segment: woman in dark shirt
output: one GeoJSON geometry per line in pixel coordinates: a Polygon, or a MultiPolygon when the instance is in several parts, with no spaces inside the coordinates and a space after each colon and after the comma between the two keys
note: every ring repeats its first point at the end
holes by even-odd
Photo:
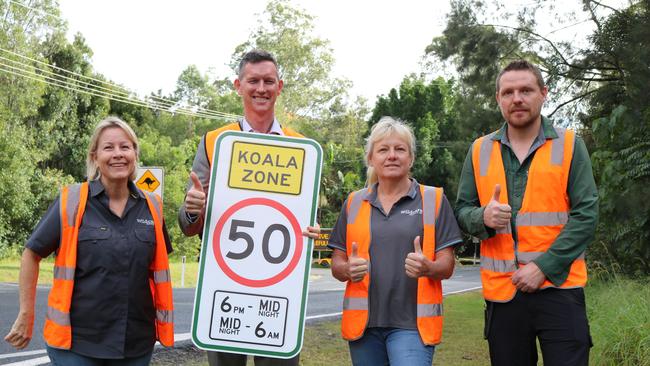
{"type": "Polygon", "coordinates": [[[48,354],[54,365],[149,365],[156,338],[167,347],[173,344],[173,310],[167,256],[171,249],[162,216],[162,205],[158,196],[140,191],[133,183],[139,151],[137,137],[131,128],[119,118],[108,117],[97,125],[90,142],[87,158],[87,171],[89,182],[63,188],[60,196],[50,207],[27,242],[22,256],[20,278],[20,312],[10,332],[4,339],[18,349],[26,347],[31,340],[34,318],[34,300],[40,260],[55,252],[54,283],[49,298],[44,333],[48,354]]]}
{"type": "Polygon", "coordinates": [[[355,366],[371,365],[414,366],[431,365],[435,346],[440,342],[442,327],[442,297],[441,280],[451,276],[454,265],[453,246],[461,242],[461,235],[450,206],[441,189],[418,184],[409,174],[415,158],[415,140],[409,126],[385,116],[373,128],[366,144],[366,161],[368,168],[368,187],[352,193],[345,202],[329,241],[329,247],[333,249],[332,273],[334,277],[347,283],[343,306],[342,335],[349,343],[352,362],[355,366]]]}

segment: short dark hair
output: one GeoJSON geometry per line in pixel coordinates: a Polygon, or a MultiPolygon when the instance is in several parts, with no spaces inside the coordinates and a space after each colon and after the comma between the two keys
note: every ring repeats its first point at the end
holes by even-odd
{"type": "Polygon", "coordinates": [[[243,71],[245,66],[250,63],[254,64],[265,61],[270,61],[278,68],[277,62],[274,56],[269,52],[264,50],[258,49],[254,49],[244,54],[238,66],[237,71],[238,76],[240,79],[243,75],[243,71]]]}
{"type": "Polygon", "coordinates": [[[535,65],[526,60],[521,59],[510,62],[499,74],[496,79],[496,91],[498,94],[500,85],[499,86],[501,76],[509,71],[518,71],[522,70],[529,71],[536,77],[538,85],[542,90],[545,86],[544,80],[540,69],[535,65]]]}

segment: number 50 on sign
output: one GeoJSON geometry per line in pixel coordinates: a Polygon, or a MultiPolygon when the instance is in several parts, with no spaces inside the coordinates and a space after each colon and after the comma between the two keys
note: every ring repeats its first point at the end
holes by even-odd
{"type": "Polygon", "coordinates": [[[214,155],[202,242],[201,259],[192,326],[192,340],[200,349],[288,358],[295,356],[302,346],[307,297],[307,287],[313,241],[301,235],[304,228],[315,224],[322,155],[321,147],[314,140],[237,132],[226,132],[217,139],[214,155]]]}

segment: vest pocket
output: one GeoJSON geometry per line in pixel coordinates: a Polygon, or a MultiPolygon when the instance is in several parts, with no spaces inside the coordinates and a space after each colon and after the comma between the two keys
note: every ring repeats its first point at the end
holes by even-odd
{"type": "Polygon", "coordinates": [[[111,243],[111,229],[105,226],[94,227],[92,226],[82,226],[79,230],[78,238],[77,255],[76,270],[75,275],[76,279],[80,279],[98,275],[100,273],[106,273],[110,265],[114,262],[106,260],[114,249],[111,243]]]}
{"type": "Polygon", "coordinates": [[[149,246],[153,246],[155,239],[155,233],[152,226],[152,228],[150,229],[135,229],[135,236],[139,242],[145,243],[151,245],[149,246]]]}
{"type": "Polygon", "coordinates": [[[99,227],[83,227],[79,229],[78,242],[90,243],[95,244],[101,243],[101,241],[109,239],[111,235],[111,232],[109,228],[104,226],[99,227]]]}
{"type": "Polygon", "coordinates": [[[142,265],[146,267],[153,260],[154,254],[155,233],[152,225],[151,227],[147,228],[138,228],[134,230],[135,236],[136,239],[134,243],[135,255],[135,260],[139,261],[142,260],[142,265]]]}

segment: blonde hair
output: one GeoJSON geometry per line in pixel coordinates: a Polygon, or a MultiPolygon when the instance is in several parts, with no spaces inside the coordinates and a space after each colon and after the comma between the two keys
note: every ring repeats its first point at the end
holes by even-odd
{"type": "Polygon", "coordinates": [[[376,173],[369,163],[375,143],[390,136],[396,136],[404,140],[409,147],[409,153],[413,162],[415,157],[416,145],[415,137],[411,128],[404,122],[398,119],[388,116],[383,116],[372,128],[370,134],[366,140],[365,153],[365,163],[367,167],[367,180],[366,184],[368,187],[377,182],[378,178],[376,173]]]}
{"type": "Polygon", "coordinates": [[[104,130],[115,127],[122,129],[133,144],[136,157],[135,168],[131,174],[130,179],[133,180],[136,178],[137,164],[139,157],[139,145],[137,136],[131,127],[125,122],[119,118],[114,116],[108,116],[97,124],[91,137],[89,144],[86,162],[87,178],[89,181],[99,179],[101,174],[94,160],[94,156],[96,153],[98,146],[99,137],[104,130]]]}

